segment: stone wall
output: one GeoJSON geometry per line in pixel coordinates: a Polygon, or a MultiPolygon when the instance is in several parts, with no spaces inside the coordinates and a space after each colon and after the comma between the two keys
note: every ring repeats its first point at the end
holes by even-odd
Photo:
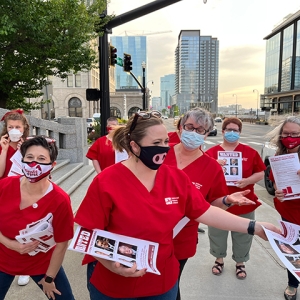
{"type": "MultiPolygon", "coordinates": [[[[57,146],[59,150],[58,159],[60,160],[65,159],[69,159],[71,163],[79,162],[83,162],[84,164],[88,164],[88,160],[85,156],[87,152],[88,147],[87,142],[87,127],[85,118],[66,117],[58,118],[58,122],[50,121],[26,115],[28,119],[30,126],[30,135],[45,135],[55,139],[57,146]]],[[[0,120],[8,110],[0,108],[0,120]]],[[[4,122],[0,122],[0,129],[2,132],[3,123],[4,122]]]]}

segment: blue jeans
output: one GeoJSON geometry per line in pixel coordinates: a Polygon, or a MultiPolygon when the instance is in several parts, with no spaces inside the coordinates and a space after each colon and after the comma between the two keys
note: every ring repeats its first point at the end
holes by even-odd
{"type": "Polygon", "coordinates": [[[92,276],[93,272],[98,261],[97,260],[90,263],[87,264],[87,288],[90,293],[91,286],[92,284],[91,285],[90,280],[92,276]]]}
{"type": "Polygon", "coordinates": [[[155,296],[142,297],[134,298],[115,298],[107,296],[103,294],[98,290],[95,288],[93,284],[90,284],[90,299],[93,300],[115,300],[113,299],[122,300],[139,300],[137,299],[144,300],[176,300],[178,289],[178,282],[176,282],[176,284],[167,292],[163,294],[155,296]]]}
{"type": "MultiPolygon", "coordinates": [[[[68,280],[63,268],[61,267],[54,280],[56,288],[60,291],[62,295],[55,294],[55,299],[58,300],[74,300],[74,297],[72,293],[71,287],[68,280]]],[[[13,281],[15,276],[0,271],[0,300],[4,300],[5,297],[13,281]]],[[[42,274],[44,275],[36,275],[30,276],[42,291],[42,286],[37,283],[46,275],[42,274]]],[[[44,297],[48,299],[46,295],[44,297]]]]}

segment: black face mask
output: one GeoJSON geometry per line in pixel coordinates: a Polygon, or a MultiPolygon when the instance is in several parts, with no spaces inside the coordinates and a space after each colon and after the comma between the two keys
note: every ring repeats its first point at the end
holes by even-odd
{"type": "Polygon", "coordinates": [[[141,146],[137,143],[136,143],[140,148],[141,149],[140,154],[138,157],[132,150],[131,152],[142,161],[144,165],[153,170],[157,170],[160,167],[164,160],[170,148],[170,147],[153,146],[149,146],[145,147],[141,146]]]}

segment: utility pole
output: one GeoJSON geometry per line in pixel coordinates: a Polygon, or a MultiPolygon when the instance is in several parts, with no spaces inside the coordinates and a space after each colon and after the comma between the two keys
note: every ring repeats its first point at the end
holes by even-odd
{"type": "MultiPolygon", "coordinates": [[[[106,120],[110,117],[110,106],[109,83],[109,71],[108,48],[108,34],[112,34],[112,29],[116,27],[143,16],[175,3],[182,1],[183,0],[157,0],[120,15],[115,17],[114,19],[107,23],[103,35],[99,39],[99,60],[100,82],[100,94],[101,96],[100,101],[101,123],[101,136],[105,135],[106,124],[106,120]]],[[[104,18],[107,14],[107,8],[100,17],[104,18]]]]}

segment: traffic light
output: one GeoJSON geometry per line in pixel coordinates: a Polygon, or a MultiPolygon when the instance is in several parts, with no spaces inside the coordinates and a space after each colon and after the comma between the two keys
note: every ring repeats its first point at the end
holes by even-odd
{"type": "Polygon", "coordinates": [[[90,88],[86,89],[86,100],[89,101],[98,101],[100,98],[100,90],[98,89],[97,89],[90,88]]]}
{"type": "Polygon", "coordinates": [[[123,70],[126,72],[130,72],[132,70],[132,66],[131,55],[124,53],[123,64],[123,70]]]}
{"type": "Polygon", "coordinates": [[[117,62],[117,50],[114,46],[110,45],[110,64],[111,66],[115,66],[115,65],[117,62]]]}

